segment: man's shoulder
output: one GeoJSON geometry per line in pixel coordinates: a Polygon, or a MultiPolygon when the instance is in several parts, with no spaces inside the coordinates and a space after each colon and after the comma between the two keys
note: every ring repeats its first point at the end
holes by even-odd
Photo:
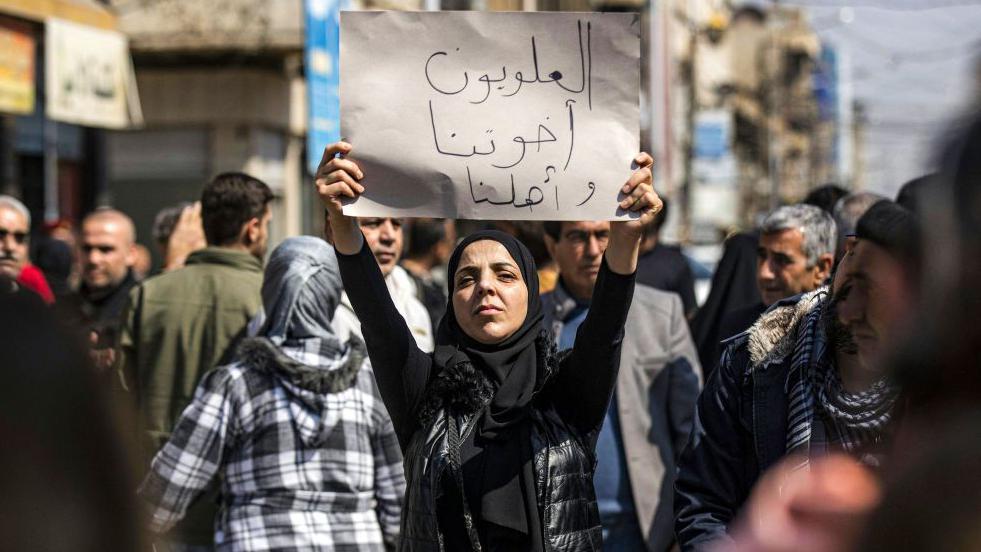
{"type": "Polygon", "coordinates": [[[175,292],[185,293],[200,286],[207,281],[214,281],[217,285],[213,286],[216,293],[235,293],[240,288],[238,284],[248,283],[250,293],[254,291],[252,287],[261,285],[262,273],[226,265],[206,263],[200,263],[182,267],[178,269],[152,276],[138,284],[145,294],[164,294],[175,292]]]}
{"type": "Polygon", "coordinates": [[[756,320],[744,330],[721,341],[723,354],[720,366],[724,366],[728,361],[738,362],[746,372],[764,366],[780,366],[789,365],[788,360],[794,349],[798,326],[806,315],[816,308],[820,308],[827,295],[826,287],[814,291],[782,300],[767,308],[756,320]]]}
{"type": "Polygon", "coordinates": [[[681,300],[677,293],[660,290],[645,284],[637,284],[634,290],[634,294],[630,310],[646,316],[655,316],[669,318],[677,312],[681,312],[681,300]]]}
{"type": "Polygon", "coordinates": [[[654,263],[664,266],[665,264],[673,267],[688,266],[688,261],[680,247],[671,245],[658,244],[651,250],[640,256],[639,262],[643,264],[654,263]]]}
{"type": "Polygon", "coordinates": [[[540,295],[540,299],[543,305],[544,306],[548,305],[552,305],[556,301],[555,292],[554,290],[543,293],[540,295]]]}
{"type": "Polygon", "coordinates": [[[767,309],[766,305],[761,302],[730,311],[723,316],[719,327],[719,335],[722,340],[747,331],[760,317],[767,309]]]}

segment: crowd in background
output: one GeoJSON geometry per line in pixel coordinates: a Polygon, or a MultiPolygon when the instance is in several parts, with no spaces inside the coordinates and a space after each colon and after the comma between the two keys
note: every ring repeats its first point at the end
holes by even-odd
{"type": "MultiPolygon", "coordinates": [[[[612,399],[596,441],[594,485],[605,550],[877,550],[978,549],[981,379],[981,118],[972,116],[939,148],[938,171],[904,185],[896,199],[824,185],[800,203],[774,209],[755,228],[728,236],[704,303],[695,302],[693,264],[680,249],[660,241],[667,206],[645,230],[612,399]]],[[[48,224],[32,237],[30,212],[15,198],[0,195],[0,337],[8,378],[1,401],[0,548],[12,550],[158,550],[265,549],[393,550],[413,513],[403,511],[402,449],[375,381],[359,319],[344,288],[329,231],[323,236],[291,238],[267,252],[271,191],[246,173],[224,173],[204,185],[200,198],[160,212],[152,236],[165,263],[154,275],[128,215],[110,208],[97,209],[75,226],[66,221],[48,224]]],[[[358,223],[394,304],[420,351],[433,352],[453,281],[446,268],[458,239],[481,227],[501,230],[523,242],[537,267],[544,323],[559,351],[570,348],[587,313],[610,233],[609,222],[481,222],[434,219],[362,218],[358,223]]]]}

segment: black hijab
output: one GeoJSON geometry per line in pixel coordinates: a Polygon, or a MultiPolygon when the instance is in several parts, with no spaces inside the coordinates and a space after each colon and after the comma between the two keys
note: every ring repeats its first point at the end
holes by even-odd
{"type": "Polygon", "coordinates": [[[757,253],[759,238],[756,233],[741,233],[729,237],[724,244],[724,251],[713,276],[709,296],[692,321],[692,335],[697,348],[701,364],[706,370],[706,375],[717,365],[721,351],[718,340],[729,336],[720,336],[721,326],[727,314],[735,310],[751,306],[762,302],[756,281],[757,253]]]}
{"type": "Polygon", "coordinates": [[[501,231],[487,230],[471,234],[456,247],[448,263],[448,286],[449,305],[437,329],[434,359],[437,370],[441,371],[467,361],[487,377],[494,389],[494,395],[483,414],[476,432],[462,445],[464,462],[469,458],[477,461],[464,466],[466,498],[481,519],[528,535],[533,543],[540,543],[540,523],[537,512],[528,421],[532,400],[542,380],[539,349],[543,332],[543,311],[540,299],[536,264],[530,251],[517,239],[501,231]],[[502,342],[491,345],[482,344],[467,335],[459,325],[452,305],[455,277],[463,251],[471,244],[483,240],[495,241],[506,249],[520,270],[528,291],[527,314],[521,326],[502,342]]]}
{"type": "Polygon", "coordinates": [[[501,436],[507,429],[524,418],[535,390],[538,377],[536,342],[542,330],[543,312],[539,295],[537,271],[531,252],[514,237],[500,231],[488,230],[472,234],[463,240],[453,252],[448,265],[448,295],[450,302],[437,330],[435,354],[435,362],[439,370],[468,360],[489,378],[495,389],[494,396],[480,426],[480,433],[483,438],[495,439],[501,436]],[[455,276],[463,252],[470,244],[485,240],[495,241],[505,247],[518,266],[528,289],[528,304],[527,315],[521,326],[503,342],[491,345],[482,344],[468,336],[459,325],[452,306],[455,276]]]}

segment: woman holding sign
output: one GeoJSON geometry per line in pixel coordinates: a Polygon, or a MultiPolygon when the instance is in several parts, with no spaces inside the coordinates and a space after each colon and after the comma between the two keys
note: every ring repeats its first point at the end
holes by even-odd
{"type": "Polygon", "coordinates": [[[612,223],[608,247],[595,286],[592,305],[570,353],[559,355],[545,330],[535,265],[530,252],[515,238],[497,231],[478,232],[463,239],[448,262],[449,305],[438,329],[434,354],[420,351],[390,298],[383,278],[354,218],[342,214],[342,201],[364,193],[363,172],[352,158],[350,145],[339,141],[326,149],[315,183],[326,208],[345,288],[361,322],[375,376],[404,453],[407,490],[401,525],[400,550],[441,550],[572,551],[601,549],[602,534],[593,486],[594,448],[616,379],[623,328],[631,299],[642,229],[662,207],[652,186],[651,157],[643,152],[634,159],[639,167],[623,186],[620,207],[639,216],[631,220],[612,223]]]}

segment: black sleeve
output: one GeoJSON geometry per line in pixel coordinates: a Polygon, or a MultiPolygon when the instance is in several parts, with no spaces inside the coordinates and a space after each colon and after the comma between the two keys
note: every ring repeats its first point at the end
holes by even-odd
{"type": "Polygon", "coordinates": [[[585,433],[598,429],[603,422],[617,377],[624,326],[634,291],[635,274],[625,275],[615,274],[608,266],[604,257],[596,282],[589,312],[578,330],[572,351],[564,361],[557,376],[553,403],[563,419],[573,424],[585,433]]]}
{"type": "Polygon", "coordinates": [[[394,305],[380,269],[365,240],[359,253],[352,255],[337,254],[340,271],[345,290],[359,319],[378,388],[391,418],[400,444],[405,449],[417,427],[415,412],[424,392],[432,366],[432,357],[419,349],[404,319],[394,305]]]}
{"type": "Polygon", "coordinates": [[[746,476],[747,464],[751,464],[750,451],[746,451],[747,431],[741,420],[740,362],[733,362],[731,349],[726,348],[719,368],[710,375],[696,405],[692,431],[687,445],[681,454],[675,486],[675,531],[682,551],[700,550],[718,539],[727,539],[728,526],[747,497],[750,484],[746,476]]]}

